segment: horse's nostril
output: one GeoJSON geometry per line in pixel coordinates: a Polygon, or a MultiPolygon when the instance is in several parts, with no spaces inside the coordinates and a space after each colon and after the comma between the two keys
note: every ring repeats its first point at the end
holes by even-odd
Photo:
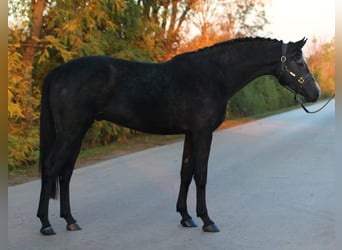
{"type": "Polygon", "coordinates": [[[311,102],[315,102],[319,99],[320,95],[320,93],[318,92],[315,94],[314,94],[312,99],[311,102]]]}

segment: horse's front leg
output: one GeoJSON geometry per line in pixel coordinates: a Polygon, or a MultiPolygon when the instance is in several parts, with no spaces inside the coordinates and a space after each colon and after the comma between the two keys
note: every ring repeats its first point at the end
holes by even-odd
{"type": "Polygon", "coordinates": [[[183,155],[182,159],[181,178],[181,183],[178,197],[177,206],[177,210],[181,215],[182,216],[181,225],[185,227],[197,227],[197,226],[190,215],[189,214],[187,208],[187,199],[189,187],[193,177],[194,171],[192,160],[192,156],[191,151],[192,147],[191,136],[189,133],[186,133],[184,143],[183,155]]]}
{"type": "Polygon", "coordinates": [[[56,140],[48,158],[44,164],[45,169],[43,170],[44,174],[42,176],[42,188],[37,216],[40,218],[42,225],[40,232],[44,235],[54,235],[55,233],[48,219],[48,210],[49,200],[56,177],[59,176],[60,183],[61,203],[61,216],[66,219],[68,225],[66,229],[74,231],[80,229],[71,215],[70,209],[69,192],[69,184],[74,163],[77,157],[80,147],[82,139],[82,136],[76,133],[69,133],[73,135],[71,136],[65,133],[56,134],[56,140]]]}
{"type": "Polygon", "coordinates": [[[202,229],[206,232],[219,232],[218,228],[215,224],[210,218],[208,214],[206,203],[206,193],[207,171],[208,161],[209,157],[210,149],[212,138],[212,131],[204,132],[198,133],[193,135],[193,146],[194,168],[194,177],[196,185],[197,199],[197,207],[196,205],[197,216],[201,218],[204,224],[202,229]]]}

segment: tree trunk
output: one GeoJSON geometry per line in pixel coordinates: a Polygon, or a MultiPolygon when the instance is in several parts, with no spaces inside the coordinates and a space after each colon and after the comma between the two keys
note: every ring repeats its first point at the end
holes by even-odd
{"type": "MultiPolygon", "coordinates": [[[[34,58],[36,49],[38,44],[38,40],[40,36],[43,20],[43,13],[45,9],[46,5],[46,0],[31,0],[31,4],[30,27],[29,25],[30,32],[27,41],[23,49],[23,60],[25,75],[26,77],[24,83],[27,87],[27,96],[31,98],[33,94],[32,91],[32,71],[34,58]]],[[[26,125],[28,126],[32,125],[33,107],[32,105],[27,105],[24,112],[26,125]]]]}

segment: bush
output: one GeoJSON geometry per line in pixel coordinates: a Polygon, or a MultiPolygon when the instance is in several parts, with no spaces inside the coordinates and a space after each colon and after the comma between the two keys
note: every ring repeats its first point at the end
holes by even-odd
{"type": "Polygon", "coordinates": [[[34,164],[37,164],[39,156],[39,138],[37,129],[33,129],[28,135],[8,134],[8,159],[9,173],[12,174],[22,170],[34,164]]]}
{"type": "Polygon", "coordinates": [[[233,96],[229,102],[228,107],[228,116],[231,118],[235,118],[258,115],[268,112],[278,110],[284,108],[290,107],[296,104],[293,95],[286,89],[280,85],[274,77],[270,76],[263,76],[256,79],[250,83],[245,87],[233,96]]]}
{"type": "Polygon", "coordinates": [[[113,123],[106,121],[95,121],[91,128],[89,129],[84,138],[83,143],[83,148],[89,148],[100,145],[106,145],[117,140],[122,137],[126,137],[130,130],[121,126],[119,126],[113,123]]]}

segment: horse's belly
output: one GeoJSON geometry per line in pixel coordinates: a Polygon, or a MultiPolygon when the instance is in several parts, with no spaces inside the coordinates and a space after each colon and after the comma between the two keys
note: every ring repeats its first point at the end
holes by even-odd
{"type": "Polygon", "coordinates": [[[97,120],[105,120],[110,121],[114,123],[131,129],[138,130],[144,132],[156,134],[183,134],[186,130],[186,123],[174,115],[166,112],[146,111],[138,109],[136,110],[131,110],[127,109],[123,111],[119,109],[113,109],[109,111],[108,110],[97,118],[97,120]]]}

